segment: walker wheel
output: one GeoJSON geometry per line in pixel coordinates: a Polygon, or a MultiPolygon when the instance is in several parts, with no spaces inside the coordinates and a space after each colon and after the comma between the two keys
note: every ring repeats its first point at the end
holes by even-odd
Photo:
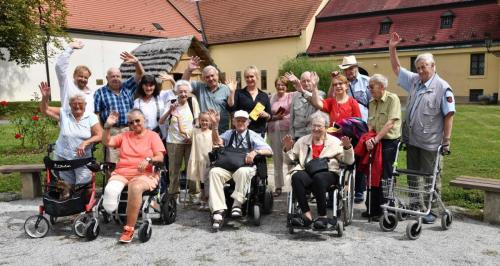
{"type": "Polygon", "coordinates": [[[42,215],[35,215],[28,217],[24,224],[24,229],[27,235],[31,237],[32,238],[41,238],[46,236],[49,230],[50,224],[49,226],[49,221],[42,215]]]}
{"type": "Polygon", "coordinates": [[[171,223],[175,222],[177,213],[177,206],[176,201],[174,197],[168,195],[168,193],[166,193],[162,196],[161,200],[161,204],[160,211],[161,222],[164,224],[171,224],[171,223]]]}
{"type": "Polygon", "coordinates": [[[409,222],[406,228],[406,234],[407,238],[411,240],[415,240],[419,238],[422,230],[421,223],[418,221],[412,221],[410,222],[409,222]]]}
{"type": "Polygon", "coordinates": [[[88,220],[88,218],[87,214],[81,214],[74,220],[72,228],[75,234],[76,235],[81,238],[84,238],[86,235],[86,224],[88,220]]]}
{"type": "Polygon", "coordinates": [[[449,210],[445,210],[443,214],[442,213],[441,222],[441,226],[443,230],[448,230],[451,226],[453,221],[453,217],[451,212],[449,210]]]}
{"type": "Polygon", "coordinates": [[[85,227],[85,236],[87,239],[87,240],[91,241],[97,238],[98,234],[99,236],[100,228],[98,222],[96,218],[93,218],[89,221],[88,221],[85,227]]]}
{"type": "Polygon", "coordinates": [[[343,222],[342,221],[338,221],[336,227],[337,235],[338,237],[342,237],[343,236],[344,226],[343,222]]]}
{"type": "Polygon", "coordinates": [[[273,208],[273,195],[271,191],[266,191],[264,195],[263,210],[262,209],[263,214],[269,214],[272,212],[273,208]]]}
{"type": "Polygon", "coordinates": [[[381,217],[380,216],[379,223],[380,227],[382,231],[387,232],[389,232],[394,231],[398,224],[398,219],[395,214],[391,213],[388,213],[388,214],[381,217]]]}
{"type": "Polygon", "coordinates": [[[50,223],[51,225],[55,225],[57,221],[57,219],[58,217],[50,215],[49,218],[50,223]]]}
{"type": "Polygon", "coordinates": [[[261,213],[260,206],[256,204],[256,205],[253,206],[252,219],[253,224],[256,226],[260,226],[261,222],[261,213]]]}
{"type": "Polygon", "coordinates": [[[139,230],[139,240],[144,243],[150,240],[152,233],[152,227],[148,220],[147,222],[146,220],[140,227],[139,230]]]}

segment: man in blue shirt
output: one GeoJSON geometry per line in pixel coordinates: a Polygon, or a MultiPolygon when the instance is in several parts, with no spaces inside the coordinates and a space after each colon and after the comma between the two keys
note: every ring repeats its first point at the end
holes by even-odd
{"type": "MultiPolygon", "coordinates": [[[[124,63],[135,64],[135,76],[130,78],[123,82],[122,81],[122,75],[119,68],[110,68],[107,72],[106,78],[107,80],[107,84],[96,91],[94,97],[94,108],[95,112],[99,117],[105,129],[108,126],[104,123],[112,112],[117,112],[119,115],[119,121],[112,127],[110,132],[112,136],[128,129],[127,113],[133,107],[134,99],[134,95],[137,88],[137,84],[144,74],[144,69],[142,65],[136,57],[128,52],[121,52],[120,57],[124,63]]],[[[111,162],[116,162],[118,159],[118,152],[113,149],[106,149],[106,161],[111,162]]]]}
{"type": "MultiPolygon", "coordinates": [[[[400,36],[394,32],[391,36],[389,47],[391,65],[394,72],[398,77],[398,84],[409,93],[408,104],[406,109],[405,120],[403,127],[403,140],[407,145],[407,165],[408,169],[426,173],[433,173],[435,163],[441,164],[440,160],[436,161],[438,147],[442,144],[442,152],[449,152],[451,134],[453,122],[453,116],[455,113],[455,104],[453,92],[450,85],[437,74],[433,55],[429,53],[419,54],[415,61],[415,65],[417,73],[410,72],[401,66],[397,55],[396,48],[401,40],[400,36]]],[[[424,223],[434,223],[436,215],[431,212],[422,218],[424,223]]],[[[437,176],[435,190],[440,193],[441,181],[440,176],[437,176]]],[[[418,179],[414,176],[408,176],[409,184],[418,182],[418,179]]],[[[417,206],[421,208],[426,206],[417,206]]],[[[431,207],[435,209],[436,205],[431,207]]],[[[419,205],[427,205],[427,203],[419,205]]]]}

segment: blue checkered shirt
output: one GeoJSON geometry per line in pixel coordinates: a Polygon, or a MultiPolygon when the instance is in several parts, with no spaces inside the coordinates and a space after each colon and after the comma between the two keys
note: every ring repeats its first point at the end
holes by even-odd
{"type": "Polygon", "coordinates": [[[131,77],[125,81],[120,88],[120,93],[117,95],[106,85],[97,90],[94,96],[94,108],[96,113],[99,113],[101,121],[105,122],[112,110],[116,110],[119,114],[119,120],[116,125],[120,127],[123,126],[128,126],[126,114],[133,108],[134,100],[134,94],[137,88],[137,84],[134,79],[134,77],[131,77]]]}

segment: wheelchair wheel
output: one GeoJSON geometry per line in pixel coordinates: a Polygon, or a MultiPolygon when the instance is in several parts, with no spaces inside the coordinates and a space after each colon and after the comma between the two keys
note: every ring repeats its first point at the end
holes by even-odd
{"type": "Polygon", "coordinates": [[[453,217],[451,212],[449,210],[445,210],[443,214],[442,213],[441,222],[441,226],[443,230],[448,230],[451,226],[453,221],[453,217]]]}
{"type": "Polygon", "coordinates": [[[380,227],[382,231],[387,232],[394,231],[398,224],[398,219],[395,214],[391,213],[388,213],[388,214],[381,217],[380,216],[379,223],[380,227]]]}
{"type": "Polygon", "coordinates": [[[101,213],[103,223],[106,224],[110,223],[112,219],[110,214],[109,214],[104,210],[102,210],[101,213]]]}
{"type": "Polygon", "coordinates": [[[273,206],[273,196],[272,192],[268,190],[269,191],[266,191],[264,195],[263,210],[262,209],[263,214],[269,214],[272,212],[273,206]]]}
{"type": "Polygon", "coordinates": [[[41,238],[46,236],[49,230],[50,224],[49,226],[49,221],[42,215],[32,215],[34,216],[30,216],[25,222],[24,225],[24,229],[26,233],[26,234],[32,238],[41,238]]]}
{"type": "Polygon", "coordinates": [[[345,226],[349,226],[352,222],[354,210],[354,198],[355,182],[351,171],[347,176],[348,180],[348,184],[347,188],[343,188],[346,194],[343,201],[343,209],[344,207],[343,216],[343,221],[345,226]]]}
{"type": "Polygon", "coordinates": [[[161,222],[164,224],[170,224],[176,221],[177,209],[176,202],[175,198],[172,197],[167,194],[169,193],[164,193],[162,196],[161,201],[161,205],[160,212],[161,222]]]}
{"type": "Polygon", "coordinates": [[[260,206],[256,204],[252,208],[252,221],[255,226],[260,226],[261,222],[261,213],[260,206]]]}
{"type": "Polygon", "coordinates": [[[409,222],[406,228],[406,234],[407,238],[411,240],[415,240],[419,238],[422,230],[421,223],[418,221],[412,221],[410,222],[409,222]]]}
{"type": "Polygon", "coordinates": [[[138,235],[139,233],[139,240],[144,243],[150,240],[152,233],[152,227],[149,221],[145,221],[140,227],[139,230],[138,235]]]}
{"type": "Polygon", "coordinates": [[[88,220],[89,216],[88,218],[87,214],[80,214],[74,221],[72,227],[73,231],[78,237],[83,238],[86,236],[86,224],[88,220]]]}
{"type": "Polygon", "coordinates": [[[100,228],[98,222],[96,218],[92,218],[91,220],[86,223],[85,230],[85,236],[87,240],[91,241],[97,238],[98,234],[99,236],[100,228]]]}
{"type": "Polygon", "coordinates": [[[337,235],[338,237],[342,237],[343,235],[344,225],[342,221],[338,221],[336,227],[337,235]]]}

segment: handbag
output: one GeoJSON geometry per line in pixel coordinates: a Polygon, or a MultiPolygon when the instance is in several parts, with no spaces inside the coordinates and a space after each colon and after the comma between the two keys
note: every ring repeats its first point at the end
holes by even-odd
{"type": "MultiPolygon", "coordinates": [[[[330,159],[328,158],[316,158],[311,160],[306,163],[304,163],[304,166],[305,170],[311,177],[320,172],[324,172],[329,171],[328,164],[330,159]]],[[[311,148],[309,147],[308,146],[308,151],[306,156],[306,160],[307,159],[310,153],[311,148]]]]}
{"type": "Polygon", "coordinates": [[[245,137],[247,141],[248,148],[242,148],[243,139],[238,143],[236,143],[236,147],[233,147],[233,142],[236,137],[236,131],[234,131],[227,146],[214,150],[210,156],[211,162],[213,159],[213,166],[222,168],[228,171],[233,172],[242,167],[246,165],[245,160],[248,153],[252,149],[248,130],[245,137]]]}

